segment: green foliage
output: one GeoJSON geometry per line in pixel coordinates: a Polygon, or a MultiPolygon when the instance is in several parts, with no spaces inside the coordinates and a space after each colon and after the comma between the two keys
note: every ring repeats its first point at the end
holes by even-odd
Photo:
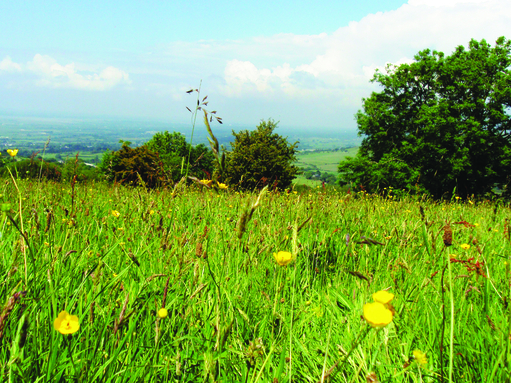
{"type": "Polygon", "coordinates": [[[162,133],[156,133],[146,145],[149,150],[159,154],[160,161],[162,162],[167,177],[174,182],[179,181],[186,173],[187,164],[189,159],[189,176],[194,176],[201,179],[206,178],[210,178],[214,168],[214,155],[203,143],[192,147],[181,133],[176,132],[170,133],[166,131],[162,133]]]}
{"type": "Polygon", "coordinates": [[[360,184],[370,191],[389,185],[413,190],[416,184],[437,198],[454,190],[460,195],[483,194],[489,192],[496,186],[503,188],[508,183],[511,172],[511,119],[510,115],[511,99],[511,42],[501,36],[493,48],[484,41],[471,40],[468,51],[460,45],[451,56],[446,57],[440,52],[425,50],[418,53],[413,63],[387,67],[387,74],[377,71],[372,81],[380,84],[384,89],[380,92],[373,92],[369,98],[363,100],[363,112],[359,111],[356,116],[359,132],[364,137],[357,157],[342,161],[339,167],[341,182],[360,184]]]}
{"type": "Polygon", "coordinates": [[[19,161],[13,162],[3,168],[1,174],[5,177],[9,177],[8,167],[13,175],[23,179],[40,179],[40,178],[53,181],[60,181],[62,177],[62,169],[56,164],[40,160],[37,160],[33,159],[26,159],[19,161]]]}
{"type": "Polygon", "coordinates": [[[84,161],[75,156],[76,157],[67,158],[62,167],[62,178],[65,180],[72,180],[76,175],[76,180],[81,182],[88,181],[97,181],[101,179],[101,171],[97,168],[92,166],[86,165],[84,161]]]}
{"type": "Polygon", "coordinates": [[[349,185],[350,184],[356,188],[373,192],[380,192],[385,188],[391,187],[413,193],[418,192],[422,193],[426,192],[418,182],[420,175],[418,171],[412,168],[402,160],[394,157],[390,154],[385,154],[379,162],[371,161],[365,156],[348,157],[340,163],[339,168],[342,178],[338,181],[341,186],[349,185]],[[346,180],[350,180],[349,184],[346,180]]]}
{"type": "Polygon", "coordinates": [[[510,204],[479,200],[442,202],[405,198],[399,201],[363,193],[330,193],[322,188],[301,193],[267,192],[239,240],[235,227],[257,200],[254,194],[188,190],[176,196],[170,189],[144,191],[105,183],[66,185],[51,182],[13,181],[9,177],[0,181],[0,206],[3,218],[0,246],[0,313],[0,382],[321,382],[455,382],[506,382],[511,374],[509,354],[511,243],[509,229],[510,204]],[[395,294],[393,322],[377,331],[361,319],[364,304],[373,300],[372,294],[383,289],[395,294]],[[54,330],[54,320],[64,310],[77,317],[81,328],[69,337],[54,330]],[[295,260],[286,267],[279,267],[272,254],[281,251],[293,251],[293,242],[297,242],[295,260]],[[444,245],[445,222],[451,222],[451,247],[444,245]],[[427,363],[421,364],[413,357],[416,349],[426,354],[427,363]],[[157,314],[163,306],[169,313],[164,319],[157,314]],[[451,359],[452,380],[448,377],[451,359]]]}
{"type": "Polygon", "coordinates": [[[120,150],[112,152],[110,151],[105,152],[103,158],[100,168],[105,175],[107,180],[111,182],[115,181],[125,185],[136,186],[142,182],[147,187],[152,188],[166,184],[167,180],[164,172],[163,165],[158,156],[158,154],[152,151],[145,145],[134,148],[129,147],[130,142],[123,142],[120,150]]]}
{"type": "Polygon", "coordinates": [[[266,121],[262,120],[254,131],[243,130],[237,133],[233,131],[235,141],[231,143],[232,151],[228,152],[226,159],[226,179],[229,184],[247,190],[251,190],[269,185],[283,189],[290,187],[292,181],[300,170],[293,164],[296,160],[296,153],[297,143],[292,144],[288,143],[287,139],[274,132],[278,123],[270,119],[266,121]]]}

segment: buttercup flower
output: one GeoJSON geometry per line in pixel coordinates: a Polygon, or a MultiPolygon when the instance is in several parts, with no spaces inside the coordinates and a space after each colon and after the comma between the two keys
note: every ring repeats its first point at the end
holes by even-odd
{"type": "Polygon", "coordinates": [[[226,184],[217,182],[219,188],[222,189],[228,189],[228,186],[226,184]]]}
{"type": "Polygon", "coordinates": [[[427,359],[426,354],[421,351],[417,349],[413,351],[413,355],[417,364],[422,365],[428,364],[427,363],[427,359]]]}
{"type": "Polygon", "coordinates": [[[118,218],[120,215],[120,213],[116,210],[112,210],[111,213],[114,217],[118,218]]]}
{"type": "Polygon", "coordinates": [[[200,182],[208,186],[211,186],[213,182],[213,180],[203,179],[201,180],[200,181],[200,182]]]}
{"type": "Polygon", "coordinates": [[[394,294],[387,292],[389,291],[382,290],[372,294],[372,297],[375,302],[378,302],[384,304],[384,305],[389,303],[393,300],[394,296],[394,294]]]}
{"type": "Polygon", "coordinates": [[[62,334],[71,334],[76,332],[80,328],[78,317],[74,315],[70,315],[67,311],[61,311],[58,316],[54,321],[54,329],[58,331],[62,334]]]}
{"type": "Polygon", "coordinates": [[[7,152],[11,157],[15,157],[17,155],[18,151],[18,149],[7,149],[7,152]]]}
{"type": "Polygon", "coordinates": [[[363,314],[364,318],[372,327],[377,328],[381,328],[387,325],[392,322],[393,316],[391,311],[385,307],[385,305],[379,302],[374,302],[372,303],[366,303],[363,307],[363,314]]]}
{"type": "Polygon", "coordinates": [[[168,316],[168,312],[166,308],[162,308],[158,310],[158,317],[164,319],[162,318],[166,318],[168,316]]]}
{"type": "Polygon", "coordinates": [[[273,255],[277,263],[281,266],[287,266],[293,259],[292,253],[284,251],[280,251],[277,253],[273,253],[273,255]]]}
{"type": "Polygon", "coordinates": [[[470,247],[470,245],[468,244],[461,244],[460,247],[464,250],[468,250],[470,247]]]}

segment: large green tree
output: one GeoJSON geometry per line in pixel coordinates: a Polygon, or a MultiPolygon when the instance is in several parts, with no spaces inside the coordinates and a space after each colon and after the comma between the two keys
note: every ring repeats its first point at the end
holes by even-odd
{"type": "Polygon", "coordinates": [[[428,49],[417,53],[414,63],[395,66],[389,65],[385,73],[377,71],[372,80],[382,86],[382,90],[363,100],[363,111],[359,111],[356,116],[359,134],[364,137],[358,155],[341,162],[339,168],[341,184],[351,183],[373,191],[387,186],[426,191],[438,198],[455,190],[460,195],[482,194],[492,190],[495,186],[505,189],[511,174],[511,70],[511,42],[501,36],[493,48],[484,40],[480,41],[472,40],[467,50],[461,45],[449,56],[428,49]]]}
{"type": "Polygon", "coordinates": [[[229,184],[247,190],[251,190],[269,185],[281,189],[290,187],[292,181],[298,173],[299,169],[293,164],[296,158],[297,143],[291,144],[285,138],[274,132],[278,123],[271,119],[267,121],[262,120],[254,131],[243,130],[237,133],[233,131],[235,139],[231,144],[232,150],[227,153],[226,162],[225,178],[229,184]]]}

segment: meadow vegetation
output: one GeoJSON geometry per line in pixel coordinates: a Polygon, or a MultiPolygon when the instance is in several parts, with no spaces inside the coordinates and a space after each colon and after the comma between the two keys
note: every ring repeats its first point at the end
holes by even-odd
{"type": "Polygon", "coordinates": [[[18,180],[15,176],[3,179],[0,188],[2,211],[0,250],[0,271],[3,276],[0,286],[0,380],[14,382],[61,381],[130,382],[370,382],[507,381],[511,375],[510,255],[509,203],[454,198],[450,201],[434,201],[414,195],[397,200],[391,188],[380,195],[338,193],[320,188],[302,192],[279,190],[246,193],[197,185],[165,189],[127,188],[117,184],[18,180]]]}
{"type": "Polygon", "coordinates": [[[427,50],[416,55],[416,62],[389,69],[387,76],[377,72],[374,79],[386,88],[364,100],[364,112],[356,114],[360,132],[366,136],[356,157],[341,161],[339,181],[347,186],[344,192],[325,186],[294,188],[291,182],[297,174],[296,146],[274,132],[276,121],[262,121],[255,131],[233,132],[235,140],[228,151],[213,133],[210,122],[223,120],[207,108],[209,100],[200,96],[200,87],[186,93],[197,93],[196,107],[192,110],[192,133],[189,144],[179,133],[157,133],[149,143],[132,148],[126,140],[117,151],[106,153],[99,169],[106,180],[86,176],[78,155],[60,167],[32,158],[18,161],[18,149],[9,149],[0,185],[1,212],[0,243],[0,376],[3,382],[69,381],[122,382],[509,382],[511,375],[511,249],[509,200],[497,198],[495,186],[508,195],[510,147],[506,103],[511,96],[501,65],[510,62],[511,42],[501,37],[493,49],[484,41],[472,41],[467,52],[460,46],[450,58],[427,50]],[[211,149],[192,144],[197,115],[203,116],[211,149]],[[480,68],[463,61],[467,58],[493,73],[496,86],[480,80],[480,68]],[[488,90],[489,104],[469,102],[471,91],[488,90]],[[460,120],[456,114],[487,112],[493,118],[460,120]],[[455,79],[457,86],[469,86],[464,100],[445,83],[455,79]],[[379,112],[399,109],[397,116],[379,112]],[[473,82],[460,81],[469,73],[473,82]],[[439,151],[427,156],[433,146],[439,151]]]}

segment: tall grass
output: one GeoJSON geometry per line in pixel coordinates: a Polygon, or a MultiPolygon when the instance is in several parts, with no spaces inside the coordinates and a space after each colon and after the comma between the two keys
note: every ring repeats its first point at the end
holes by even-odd
{"type": "Polygon", "coordinates": [[[0,258],[0,375],[2,381],[187,382],[369,382],[506,381],[511,374],[510,325],[510,206],[483,201],[473,203],[457,200],[445,203],[410,198],[399,201],[370,195],[327,193],[321,189],[301,193],[269,192],[261,198],[240,236],[236,231],[242,216],[257,201],[257,195],[224,191],[189,189],[183,193],[126,188],[102,184],[74,185],[18,181],[22,209],[12,180],[1,181],[0,192],[5,213],[1,221],[0,258]],[[362,308],[374,292],[385,289],[395,294],[393,323],[379,330],[370,329],[362,316],[362,308]],[[79,318],[80,329],[72,335],[61,335],[52,326],[62,309],[79,318]],[[274,251],[297,251],[295,262],[280,268],[273,258],[274,251]],[[427,364],[420,363],[412,356],[415,349],[426,353],[427,364]],[[452,228],[451,247],[443,241],[446,224],[452,228]],[[23,261],[32,248],[34,263],[23,261]],[[169,311],[166,317],[157,316],[163,306],[169,311]],[[24,236],[18,229],[22,217],[24,236]]]}

